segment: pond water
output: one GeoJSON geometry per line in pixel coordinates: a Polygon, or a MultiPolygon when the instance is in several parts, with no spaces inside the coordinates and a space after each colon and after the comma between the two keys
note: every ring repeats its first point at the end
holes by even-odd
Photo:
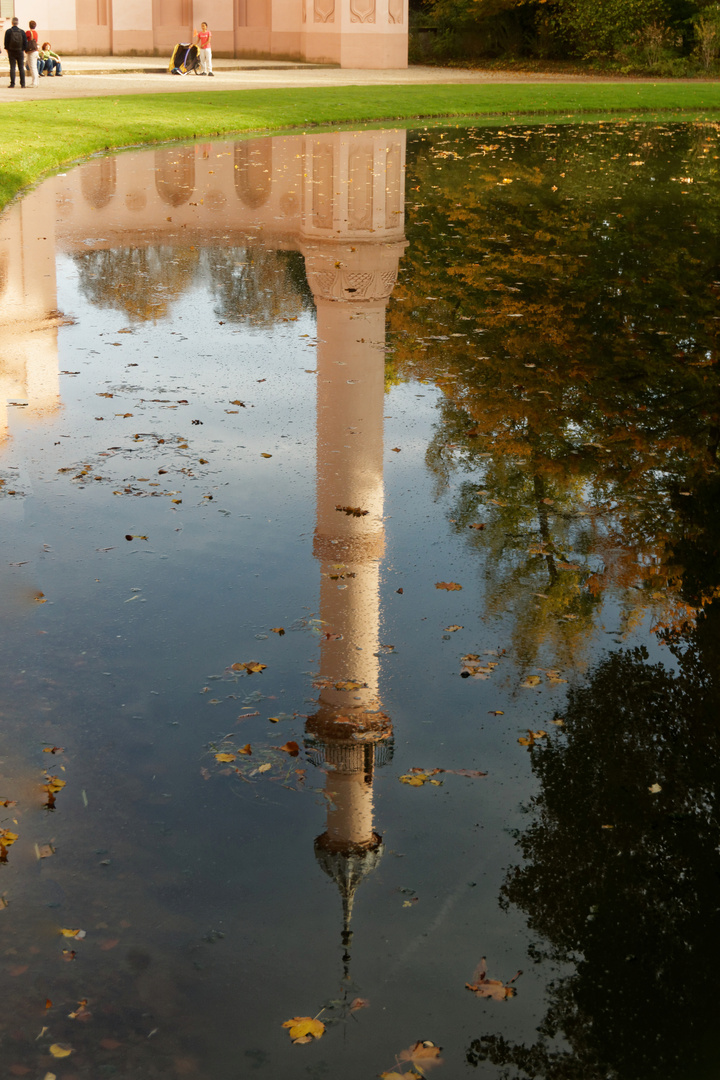
{"type": "Polygon", "coordinates": [[[0,1052],[5,1077],[363,1078],[391,1074],[440,1076],[633,1080],[716,1076],[720,1061],[714,1005],[719,933],[720,590],[718,124],[606,123],[362,131],[176,147],[100,158],[44,183],[0,218],[0,579],[2,610],[0,769],[0,1052]],[[284,1021],[318,1017],[320,1038],[294,1045],[284,1021]]]}

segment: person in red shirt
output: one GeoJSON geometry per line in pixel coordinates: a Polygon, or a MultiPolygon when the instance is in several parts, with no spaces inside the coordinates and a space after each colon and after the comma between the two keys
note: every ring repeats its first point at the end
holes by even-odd
{"type": "Polygon", "coordinates": [[[202,22],[200,30],[196,32],[195,36],[199,49],[199,55],[202,69],[201,74],[204,75],[213,76],[212,65],[212,53],[210,44],[211,40],[211,33],[206,22],[202,22]]]}

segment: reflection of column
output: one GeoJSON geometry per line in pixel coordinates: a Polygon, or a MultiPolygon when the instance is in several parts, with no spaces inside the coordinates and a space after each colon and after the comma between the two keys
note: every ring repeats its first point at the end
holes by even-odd
{"type": "Polygon", "coordinates": [[[7,435],[7,402],[15,400],[29,403],[22,416],[42,417],[59,407],[59,388],[57,342],[57,328],[61,321],[57,308],[55,262],[55,194],[53,184],[48,182],[14,205],[3,217],[0,226],[0,394],[0,441],[7,435]]]}
{"type": "Polygon", "coordinates": [[[320,613],[325,634],[321,649],[318,710],[305,725],[308,739],[329,772],[327,829],[314,843],[318,862],[340,887],[344,916],[343,944],[348,948],[354,894],[362,878],[378,864],[383,842],[373,826],[373,778],[375,765],[385,760],[392,732],[391,722],[381,709],[379,688],[380,564],[384,549],[383,502],[383,430],[385,311],[404,246],[403,231],[404,132],[371,132],[359,135],[321,136],[306,139],[306,181],[301,238],[308,280],[316,301],[318,346],[317,475],[317,515],[314,550],[321,565],[320,613]]]}

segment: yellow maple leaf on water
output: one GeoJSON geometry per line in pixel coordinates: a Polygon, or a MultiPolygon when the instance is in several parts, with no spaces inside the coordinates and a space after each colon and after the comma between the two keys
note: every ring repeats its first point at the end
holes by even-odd
{"type": "Polygon", "coordinates": [[[55,1043],[49,1046],[49,1048],[51,1055],[57,1058],[63,1058],[68,1056],[73,1053],[73,1048],[65,1044],[55,1043]]]}
{"type": "Polygon", "coordinates": [[[215,758],[218,762],[225,763],[233,762],[236,758],[236,754],[220,752],[215,754],[215,758]]]}
{"type": "Polygon", "coordinates": [[[303,1044],[321,1038],[325,1031],[325,1025],[320,1021],[314,1018],[308,1017],[296,1017],[284,1022],[282,1026],[289,1029],[289,1034],[293,1043],[298,1044],[303,1044]]]}

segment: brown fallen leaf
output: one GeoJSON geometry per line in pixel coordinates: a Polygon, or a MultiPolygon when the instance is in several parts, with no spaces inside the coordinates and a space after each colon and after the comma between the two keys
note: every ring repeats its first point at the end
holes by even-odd
{"type": "Polygon", "coordinates": [[[7,849],[13,845],[18,838],[19,835],[7,829],[0,829],[0,862],[7,862],[7,849]]]}
{"type": "Polygon", "coordinates": [[[367,684],[349,680],[345,681],[334,683],[334,689],[341,691],[351,691],[366,687],[367,684]]]}
{"type": "Polygon", "coordinates": [[[440,1053],[442,1048],[436,1046],[430,1039],[417,1042],[406,1050],[403,1050],[398,1056],[398,1061],[406,1061],[418,1066],[422,1070],[426,1070],[435,1066],[443,1063],[440,1053]]]}
{"type": "Polygon", "coordinates": [[[349,1007],[351,1011],[355,1011],[364,1008],[369,1007],[370,1003],[369,1000],[363,998],[357,997],[351,1002],[349,1007]]]}
{"type": "Polygon", "coordinates": [[[62,960],[68,962],[72,962],[75,958],[77,954],[75,950],[64,949],[62,952],[62,960]]]}
{"type": "Polygon", "coordinates": [[[444,628],[444,632],[455,632],[464,629],[462,625],[453,624],[453,625],[444,628]]]}
{"type": "Polygon", "coordinates": [[[343,512],[348,516],[360,517],[368,515],[369,511],[361,509],[360,507],[345,506],[341,505],[336,505],[336,511],[343,512]]]}
{"type": "Polygon", "coordinates": [[[536,675],[529,675],[521,685],[521,687],[526,688],[534,687],[541,683],[541,677],[536,675]]]}
{"type": "Polygon", "coordinates": [[[325,1031],[325,1025],[319,1020],[309,1017],[295,1017],[283,1023],[283,1027],[289,1029],[289,1036],[294,1044],[304,1044],[315,1040],[321,1038],[325,1031]]]}
{"type": "Polygon", "coordinates": [[[275,628],[270,628],[270,632],[278,634],[279,636],[283,636],[285,633],[285,629],[282,627],[277,627],[275,628]]]}
{"type": "Polygon", "coordinates": [[[492,710],[487,714],[497,716],[504,715],[504,711],[500,710],[492,710]]]}
{"type": "Polygon", "coordinates": [[[17,806],[17,801],[8,799],[0,799],[0,807],[11,808],[17,806]]]}
{"type": "Polygon", "coordinates": [[[278,747],[279,750],[286,752],[291,756],[296,757],[299,753],[299,745],[294,741],[289,741],[282,746],[278,747]]]}
{"type": "Polygon", "coordinates": [[[459,591],[463,588],[460,584],[453,582],[439,582],[435,584],[435,589],[443,589],[447,591],[459,591]]]}
{"type": "Polygon", "coordinates": [[[80,929],[62,928],[60,930],[61,936],[66,937],[74,938],[82,941],[86,936],[86,931],[80,929]]]}
{"type": "Polygon", "coordinates": [[[401,448],[397,447],[393,447],[395,448],[391,448],[392,452],[396,452],[397,453],[401,452],[401,448]]]}
{"type": "Polygon", "coordinates": [[[43,749],[43,753],[52,753],[50,754],[64,753],[64,748],[57,746],[48,746],[43,749]]]}
{"type": "Polygon", "coordinates": [[[223,763],[228,763],[232,762],[236,760],[236,755],[232,753],[221,752],[214,755],[217,761],[223,763]]]}
{"type": "Polygon", "coordinates": [[[252,755],[251,743],[248,743],[238,749],[237,753],[240,755],[244,755],[248,756],[252,755]]]}
{"type": "Polygon", "coordinates": [[[472,991],[479,997],[500,1001],[504,1001],[516,996],[517,990],[512,985],[521,975],[522,971],[518,971],[514,977],[506,984],[499,980],[487,979],[486,958],[483,957],[475,972],[471,983],[466,983],[466,988],[472,991]]]}
{"type": "Polygon", "coordinates": [[[258,673],[265,669],[267,665],[254,661],[250,662],[239,662],[231,664],[231,670],[236,671],[244,670],[247,674],[258,673]]]}
{"type": "Polygon", "coordinates": [[[264,452],[259,455],[266,459],[268,459],[272,457],[272,455],[268,453],[264,453],[264,452]]]}

